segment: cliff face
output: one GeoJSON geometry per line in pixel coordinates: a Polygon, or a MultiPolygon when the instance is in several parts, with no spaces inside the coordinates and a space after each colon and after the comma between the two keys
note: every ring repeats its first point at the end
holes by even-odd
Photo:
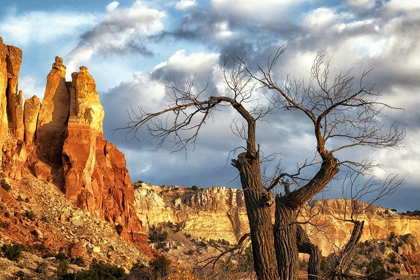
{"type": "MultiPolygon", "coordinates": [[[[139,218],[150,226],[165,222],[178,223],[187,232],[193,236],[217,240],[222,238],[234,244],[245,233],[249,232],[249,227],[245,209],[242,191],[223,187],[216,187],[194,191],[188,188],[151,186],[146,184],[141,184],[136,188],[134,204],[139,218]]],[[[343,199],[320,200],[304,207],[299,218],[301,222],[311,221],[302,225],[313,242],[320,247],[324,256],[345,245],[349,239],[353,227],[352,223],[341,221],[345,217],[349,217],[349,201],[343,199]],[[316,228],[312,224],[318,225],[316,228]]],[[[392,211],[380,207],[372,206],[366,211],[362,211],[357,219],[365,221],[364,230],[361,241],[376,239],[386,239],[393,233],[401,236],[409,234],[415,239],[420,240],[420,218],[399,215],[392,211]]],[[[400,249],[415,254],[420,254],[420,246],[411,248],[404,248],[400,249]]],[[[360,202],[360,207],[367,206],[360,202]]]]}
{"type": "Polygon", "coordinates": [[[134,202],[138,217],[148,226],[169,222],[177,224],[184,230],[194,236],[217,240],[224,239],[232,244],[236,243],[243,233],[247,232],[249,227],[243,197],[243,193],[239,190],[223,187],[215,187],[206,189],[194,190],[186,188],[182,188],[174,186],[166,187],[154,186],[146,184],[141,184],[141,187],[136,188],[134,202]]]}
{"type": "Polygon", "coordinates": [[[124,155],[111,143],[104,140],[102,126],[104,111],[97,92],[95,82],[86,67],[80,67],[80,72],[72,74],[72,82],[65,81],[66,71],[62,58],[57,57],[47,78],[45,94],[42,102],[35,96],[23,102],[22,92],[18,91],[17,84],[22,54],[18,48],[4,45],[0,37],[0,145],[2,149],[0,154],[1,172],[7,177],[19,180],[31,173],[39,179],[52,182],[66,194],[66,198],[78,207],[88,211],[96,217],[104,219],[114,224],[121,236],[141,246],[147,246],[145,230],[135,213],[133,205],[134,191],[126,166],[124,155]]]}

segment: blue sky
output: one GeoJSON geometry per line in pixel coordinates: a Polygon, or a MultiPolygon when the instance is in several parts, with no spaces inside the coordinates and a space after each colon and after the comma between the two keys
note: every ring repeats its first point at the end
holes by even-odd
{"type": "MultiPolygon", "coordinates": [[[[323,53],[335,72],[352,69],[355,76],[360,76],[363,70],[374,69],[366,82],[375,84],[384,101],[403,110],[387,112],[390,122],[397,122],[405,126],[407,134],[403,144],[405,148],[398,150],[355,149],[339,154],[343,158],[360,158],[367,156],[374,158],[382,167],[375,170],[375,176],[384,177],[388,174],[399,174],[406,179],[398,194],[382,201],[382,205],[400,210],[419,209],[420,149],[418,142],[420,135],[420,96],[420,33],[418,29],[420,22],[420,2],[408,0],[377,1],[373,0],[322,1],[308,0],[286,0],[244,1],[222,0],[196,1],[192,0],[172,1],[58,1],[3,0],[0,12],[0,35],[6,44],[18,46],[24,51],[19,84],[26,99],[35,94],[42,98],[48,73],[56,55],[62,56],[67,67],[67,77],[80,66],[87,66],[95,80],[105,110],[104,129],[105,137],[125,153],[132,181],[142,180],[154,184],[208,187],[216,185],[239,187],[237,172],[230,164],[231,151],[244,143],[229,130],[234,114],[228,110],[223,110],[206,126],[194,147],[190,147],[187,155],[183,152],[171,153],[173,149],[169,143],[156,152],[147,132],[140,132],[141,142],[127,140],[122,132],[113,133],[112,129],[124,127],[128,120],[127,110],[141,106],[148,111],[156,111],[166,106],[165,87],[168,80],[175,79],[181,84],[190,76],[195,75],[195,84],[199,88],[209,83],[209,89],[222,89],[219,64],[224,55],[229,53],[244,54],[251,65],[264,62],[279,46],[286,45],[287,49],[278,64],[276,73],[280,83],[289,75],[304,78],[308,78],[311,64],[317,53],[323,53]]],[[[258,140],[265,154],[278,152],[286,170],[292,173],[296,164],[312,157],[315,150],[310,128],[300,115],[280,112],[258,125],[258,140]]],[[[327,196],[339,196],[341,192],[332,190],[327,196]]]]}

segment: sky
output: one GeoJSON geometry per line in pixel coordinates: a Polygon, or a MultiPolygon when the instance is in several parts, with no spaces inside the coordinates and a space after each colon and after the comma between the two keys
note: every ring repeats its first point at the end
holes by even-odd
{"type": "MultiPolygon", "coordinates": [[[[237,156],[237,147],[244,146],[243,140],[231,132],[232,121],[239,121],[232,110],[224,108],[206,123],[194,146],[188,147],[188,151],[173,152],[177,149],[169,142],[155,152],[156,143],[145,130],[138,133],[139,142],[118,129],[127,126],[130,111],[141,107],[150,113],[168,107],[167,85],[170,80],[182,85],[192,76],[197,91],[207,86],[208,95],[226,90],[221,78],[220,64],[227,55],[234,54],[244,57],[251,68],[264,63],[281,45],[287,48],[275,67],[276,78],[281,85],[289,76],[308,80],[312,63],[317,54],[323,54],[333,73],[350,71],[357,79],[366,70],[373,70],[364,81],[382,94],[380,100],[402,110],[384,110],[388,123],[396,123],[406,128],[406,136],[400,149],[375,150],[370,148],[350,149],[336,155],[340,160],[372,158],[380,165],[373,174],[381,179],[391,174],[398,174],[405,181],[395,194],[382,200],[378,204],[401,211],[420,209],[420,147],[418,143],[420,136],[420,31],[420,2],[409,0],[347,0],[343,1],[289,0],[236,1],[230,0],[132,1],[75,0],[61,1],[2,0],[0,15],[0,34],[5,44],[17,46],[23,50],[23,61],[20,73],[19,87],[27,99],[34,95],[43,98],[48,73],[56,55],[63,57],[67,70],[67,78],[82,65],[87,67],[95,80],[105,112],[104,125],[104,136],[125,153],[128,168],[133,182],[140,180],[157,185],[177,185],[187,187],[229,186],[239,188],[238,172],[229,162],[237,156]]],[[[310,122],[297,112],[278,111],[257,124],[257,140],[264,155],[276,154],[286,172],[294,173],[297,165],[314,156],[316,146],[310,122]]],[[[333,184],[324,197],[341,197],[341,188],[333,184]]]]}

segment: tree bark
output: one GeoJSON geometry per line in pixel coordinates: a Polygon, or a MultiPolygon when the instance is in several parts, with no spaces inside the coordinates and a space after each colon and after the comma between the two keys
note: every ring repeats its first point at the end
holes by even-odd
{"type": "Polygon", "coordinates": [[[258,153],[254,156],[249,153],[242,153],[232,163],[239,171],[242,184],[250,228],[255,272],[259,280],[278,280],[279,276],[277,270],[276,252],[273,246],[274,242],[273,226],[271,218],[271,209],[264,204],[266,200],[262,197],[264,191],[261,178],[260,165],[258,153]]]}
{"type": "Polygon", "coordinates": [[[364,221],[359,221],[355,220],[357,221],[352,221],[354,225],[351,236],[348,242],[343,250],[341,251],[339,256],[336,261],[330,278],[333,279],[343,279],[343,276],[346,276],[346,270],[349,268],[351,260],[354,254],[356,248],[360,240],[362,233],[363,233],[364,221]]]}
{"type": "Polygon", "coordinates": [[[321,262],[321,250],[315,245],[311,243],[309,238],[303,228],[299,225],[297,225],[297,239],[298,249],[299,253],[305,253],[310,255],[307,272],[309,280],[315,280],[320,279],[319,274],[321,262]]]}
{"type": "Polygon", "coordinates": [[[274,228],[275,236],[274,244],[276,252],[279,275],[281,280],[298,280],[299,264],[299,255],[297,243],[297,238],[296,223],[298,211],[290,208],[284,201],[284,197],[276,196],[275,203],[276,208],[275,215],[275,224],[274,228]]]}

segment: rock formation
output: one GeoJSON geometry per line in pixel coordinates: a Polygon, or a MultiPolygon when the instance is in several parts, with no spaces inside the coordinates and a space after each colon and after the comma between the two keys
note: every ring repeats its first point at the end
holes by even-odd
{"type": "MultiPolygon", "coordinates": [[[[208,239],[224,239],[233,244],[245,233],[250,232],[244,204],[242,191],[223,187],[215,187],[207,189],[201,189],[194,191],[189,188],[154,186],[142,183],[136,187],[134,204],[139,218],[150,226],[165,222],[179,223],[185,231],[196,237],[204,237],[208,239]]],[[[345,245],[349,239],[353,227],[353,223],[345,222],[336,218],[343,218],[345,211],[349,206],[349,201],[343,199],[319,200],[303,207],[299,221],[304,222],[310,219],[310,223],[302,225],[313,242],[322,250],[322,254],[326,256],[334,250],[345,245]],[[320,226],[314,228],[313,223],[320,226]]],[[[360,214],[358,219],[365,221],[364,231],[361,240],[382,239],[388,238],[392,232],[397,235],[404,235],[411,234],[415,239],[420,240],[420,219],[415,217],[403,216],[385,208],[372,206],[360,214]]],[[[413,254],[420,254],[420,248],[418,248],[413,254]]]]}
{"type": "Polygon", "coordinates": [[[80,67],[80,72],[72,74],[72,82],[65,82],[66,68],[61,57],[56,57],[49,74],[42,105],[36,95],[23,103],[22,91],[18,91],[18,76],[21,63],[22,53],[18,48],[4,45],[0,37],[0,145],[2,149],[0,155],[2,175],[18,180],[31,173],[39,179],[52,182],[62,190],[69,201],[97,217],[112,222],[120,235],[140,246],[148,246],[145,231],[133,208],[134,190],[126,166],[124,155],[103,138],[102,124],[104,113],[96,88],[95,82],[86,67],[80,67]]]}

